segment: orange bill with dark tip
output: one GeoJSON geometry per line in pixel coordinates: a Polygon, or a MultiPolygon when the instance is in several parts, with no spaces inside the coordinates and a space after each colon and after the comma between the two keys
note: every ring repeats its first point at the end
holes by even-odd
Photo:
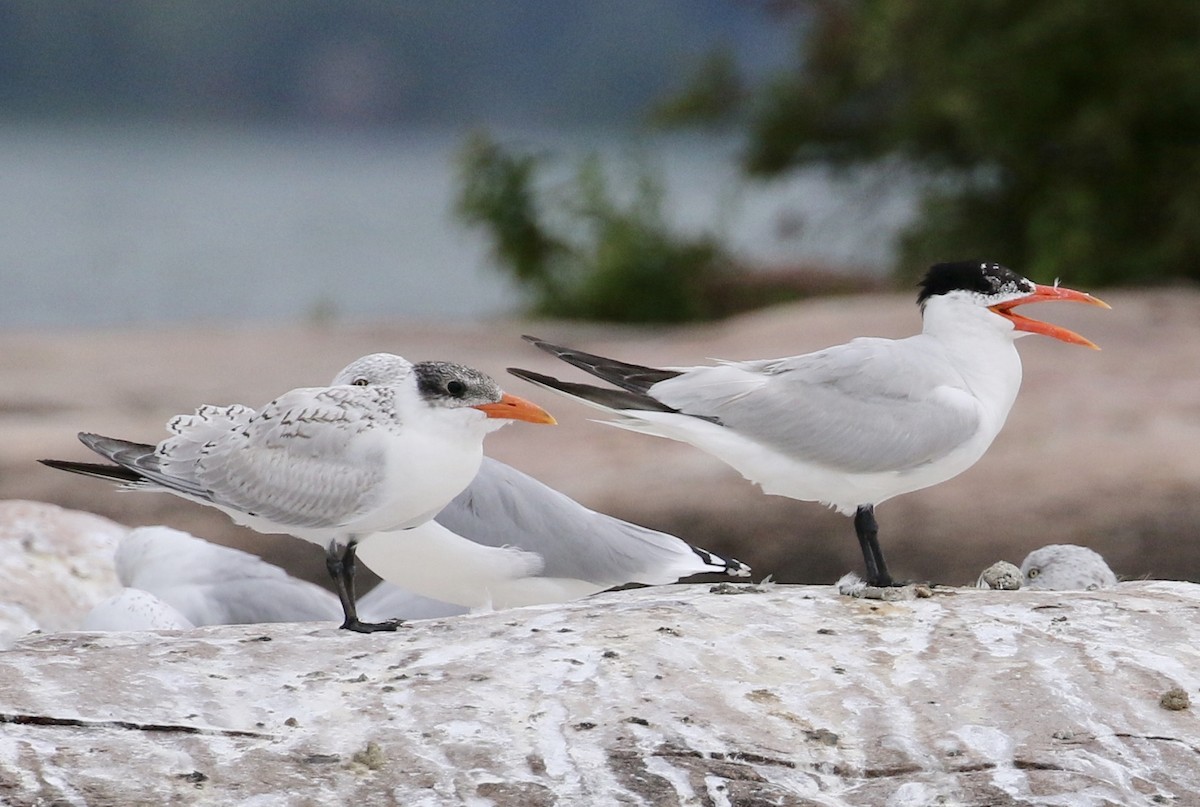
{"type": "Polygon", "coordinates": [[[1015,329],[1019,331],[1041,334],[1066,342],[1099,350],[1098,346],[1084,337],[1068,329],[1029,318],[1014,312],[1015,307],[1029,303],[1055,301],[1067,301],[1080,302],[1108,309],[1109,305],[1089,294],[1058,286],[1036,285],[1033,293],[1024,297],[990,306],[989,310],[1011,321],[1015,329]]]}
{"type": "Polygon", "coordinates": [[[504,393],[498,402],[477,405],[473,407],[483,412],[490,418],[518,420],[539,424],[553,425],[557,422],[551,415],[539,406],[529,401],[514,395],[504,393]]]}

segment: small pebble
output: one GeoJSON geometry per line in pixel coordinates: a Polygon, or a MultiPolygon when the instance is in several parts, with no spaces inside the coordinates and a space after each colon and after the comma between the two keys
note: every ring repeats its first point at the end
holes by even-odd
{"type": "Polygon", "coordinates": [[[977,583],[978,588],[987,588],[997,590],[1019,590],[1022,585],[1023,575],[1020,569],[1012,563],[1005,561],[998,561],[984,570],[977,583]]]}
{"type": "Polygon", "coordinates": [[[1188,693],[1180,687],[1174,687],[1164,692],[1160,699],[1160,706],[1166,710],[1175,711],[1186,710],[1190,705],[1190,699],[1188,693]]]}

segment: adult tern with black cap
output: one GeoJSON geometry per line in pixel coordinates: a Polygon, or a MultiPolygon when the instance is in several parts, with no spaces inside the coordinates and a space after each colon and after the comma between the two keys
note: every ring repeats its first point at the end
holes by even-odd
{"type": "Polygon", "coordinates": [[[155,446],[83,433],[80,441],[116,465],[42,460],[52,467],[122,482],[129,488],[164,491],[219,509],[240,524],[265,533],[287,533],[327,547],[327,566],[342,603],[344,628],[361,632],[396,629],[395,622],[373,623],[358,620],[354,584],[357,541],[368,534],[414,527],[427,521],[469,485],[481,465],[483,437],[512,420],[550,424],[555,420],[539,406],[503,392],[493,379],[472,368],[445,362],[412,362],[382,352],[358,359],[340,372],[329,387],[293,389],[257,411],[245,406],[205,406],[169,421],[170,436],[155,446]]]}
{"type": "Polygon", "coordinates": [[[612,425],[689,443],[718,457],[771,494],[824,503],[853,518],[871,586],[894,586],[878,542],[874,506],[896,496],[931,486],[958,475],[978,461],[1002,427],[1018,392],[1022,371],[1014,339],[1032,333],[1095,349],[1095,344],[1070,330],[1016,314],[1016,306],[1043,301],[1074,301],[1109,308],[1091,295],[1058,286],[1039,285],[1000,264],[974,261],[937,264],[923,277],[918,298],[923,321],[922,333],[899,340],[864,337],[817,352],[787,358],[659,369],[621,362],[527,337],[535,346],[618,387],[612,389],[565,381],[533,371],[509,368],[514,375],[616,415],[612,425]]]}

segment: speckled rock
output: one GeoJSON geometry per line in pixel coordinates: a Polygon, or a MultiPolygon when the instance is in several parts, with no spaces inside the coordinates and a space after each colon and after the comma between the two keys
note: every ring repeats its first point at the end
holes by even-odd
{"type": "Polygon", "coordinates": [[[931,598],[887,604],[839,597],[828,587],[760,586],[741,596],[722,596],[705,584],[609,593],[576,603],[432,620],[389,634],[357,635],[308,624],[221,627],[176,634],[68,634],[28,637],[0,656],[0,799],[10,805],[306,804],[683,805],[1097,805],[1188,804],[1200,790],[1200,728],[1195,711],[1162,709],[1160,695],[1173,687],[1196,694],[1200,683],[1200,585],[1139,581],[1103,591],[1070,593],[938,589],[931,598]]]}

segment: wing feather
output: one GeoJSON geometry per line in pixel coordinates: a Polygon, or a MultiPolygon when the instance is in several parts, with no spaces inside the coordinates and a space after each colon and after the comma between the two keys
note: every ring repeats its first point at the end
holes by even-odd
{"type": "Polygon", "coordinates": [[[477,543],[493,547],[512,546],[540,555],[544,562],[541,576],[584,580],[604,587],[636,582],[659,584],[707,571],[744,576],[750,571],[743,563],[692,547],[680,538],[595,512],[510,466],[486,457],[474,481],[434,519],[446,528],[477,543]]]}
{"type": "Polygon", "coordinates": [[[797,357],[692,368],[652,387],[648,394],[683,413],[717,419],[721,425],[797,459],[846,472],[859,473],[908,470],[940,458],[968,440],[980,426],[980,413],[974,398],[963,391],[962,380],[929,368],[948,364],[920,362],[921,352],[898,349],[905,341],[862,338],[840,346],[797,357]]]}
{"type": "Polygon", "coordinates": [[[341,526],[374,505],[385,471],[382,451],[358,449],[357,438],[377,424],[372,414],[379,409],[355,405],[365,396],[391,395],[387,387],[346,387],[296,390],[283,395],[258,412],[235,421],[233,427],[214,434],[207,423],[195,429],[184,427],[158,447],[164,471],[170,473],[176,466],[175,457],[184,458],[183,469],[207,490],[213,502],[287,526],[324,528],[341,526]]]}

